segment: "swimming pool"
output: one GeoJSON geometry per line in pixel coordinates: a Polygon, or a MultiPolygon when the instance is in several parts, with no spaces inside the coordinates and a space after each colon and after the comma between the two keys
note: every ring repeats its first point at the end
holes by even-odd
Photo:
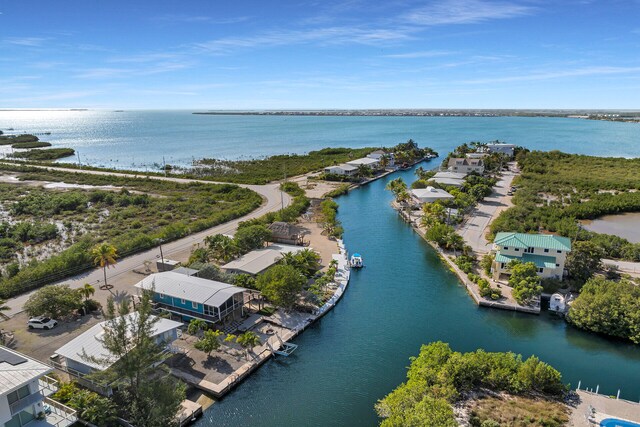
{"type": "Polygon", "coordinates": [[[601,421],[600,424],[601,427],[640,427],[640,424],[634,422],[622,420],[612,418],[608,418],[601,421]]]}

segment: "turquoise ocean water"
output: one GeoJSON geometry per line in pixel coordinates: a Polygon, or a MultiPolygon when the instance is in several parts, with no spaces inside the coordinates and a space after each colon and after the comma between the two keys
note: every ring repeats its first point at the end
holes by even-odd
{"type": "MultiPolygon", "coordinates": [[[[441,264],[433,250],[402,221],[390,207],[391,195],[383,189],[387,181],[399,175],[410,181],[414,178],[411,170],[382,179],[338,199],[348,249],[362,254],[368,267],[353,274],[347,293],[335,309],[295,340],[299,347],[293,356],[269,361],[229,395],[208,410],[197,426],[370,426],[378,423],[373,404],[403,381],[410,356],[417,355],[421,344],[437,340],[448,341],[455,350],[513,351],[527,356],[534,354],[560,369],[566,382],[600,389],[602,393],[615,394],[621,388],[623,398],[640,400],[640,346],[604,338],[571,328],[563,320],[544,314],[539,317],[477,307],[452,274],[441,264]]],[[[289,152],[303,152],[328,146],[361,146],[390,145],[412,138],[445,154],[461,142],[499,139],[536,149],[558,149],[569,152],[598,155],[634,157],[640,155],[640,125],[570,119],[525,118],[310,117],[194,116],[186,112],[72,112],[52,113],[0,112],[0,131],[10,127],[26,132],[53,132],[49,140],[56,145],[74,147],[94,165],[143,168],[166,157],[168,163],[188,163],[192,157],[212,156],[234,158],[289,152]]]]}
{"type": "Polygon", "coordinates": [[[17,132],[52,133],[40,138],[61,147],[71,147],[80,153],[81,162],[97,166],[144,169],[153,167],[154,163],[161,164],[164,157],[168,164],[189,165],[194,158],[211,157],[232,159],[294,152],[301,153],[329,146],[390,146],[413,137],[419,144],[432,147],[443,153],[462,143],[475,140],[486,141],[497,139],[542,150],[559,149],[587,154],[628,157],[637,155],[640,143],[640,125],[558,118],[476,117],[313,117],[291,116],[230,116],[194,115],[189,111],[0,111],[0,131],[12,128],[17,132]]]}

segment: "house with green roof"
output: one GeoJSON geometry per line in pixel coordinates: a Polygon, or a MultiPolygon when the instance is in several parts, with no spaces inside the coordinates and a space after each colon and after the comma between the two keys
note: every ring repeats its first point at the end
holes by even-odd
{"type": "Polygon", "coordinates": [[[569,238],[548,234],[531,234],[508,232],[500,232],[495,236],[493,250],[496,254],[492,267],[492,276],[496,281],[503,274],[509,274],[508,265],[512,260],[519,260],[523,262],[533,262],[538,270],[538,275],[542,278],[554,278],[562,280],[567,255],[571,250],[571,242],[569,238]]]}

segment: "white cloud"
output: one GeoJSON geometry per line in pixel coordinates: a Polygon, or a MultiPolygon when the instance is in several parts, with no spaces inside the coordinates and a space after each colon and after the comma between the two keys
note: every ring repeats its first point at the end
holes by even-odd
{"type": "Polygon", "coordinates": [[[611,75],[635,73],[640,72],[640,67],[623,67],[601,66],[594,66],[561,71],[539,72],[528,74],[481,79],[464,80],[460,83],[469,84],[481,84],[532,81],[546,80],[573,77],[588,76],[611,75]]]}
{"type": "Polygon", "coordinates": [[[8,44],[19,46],[32,47],[37,47],[42,46],[43,43],[48,40],[47,38],[33,37],[10,37],[3,40],[3,41],[8,44]]]}
{"type": "Polygon", "coordinates": [[[333,44],[347,44],[380,45],[381,43],[403,41],[411,39],[411,30],[405,28],[387,29],[382,29],[355,27],[328,27],[304,30],[292,30],[272,31],[245,37],[229,37],[216,39],[193,45],[196,49],[213,53],[229,53],[236,49],[259,47],[269,47],[300,44],[315,43],[328,45],[333,44]]]}
{"type": "Polygon", "coordinates": [[[532,7],[510,2],[499,2],[479,0],[440,0],[428,6],[411,11],[403,16],[409,23],[426,26],[430,26],[452,24],[469,24],[478,23],[491,20],[512,18],[531,14],[536,10],[532,7]]]}
{"type": "Polygon", "coordinates": [[[426,58],[446,56],[455,54],[458,52],[448,51],[443,51],[433,50],[431,51],[419,51],[402,53],[394,54],[383,55],[383,57],[388,58],[406,59],[421,58],[426,58]]]}

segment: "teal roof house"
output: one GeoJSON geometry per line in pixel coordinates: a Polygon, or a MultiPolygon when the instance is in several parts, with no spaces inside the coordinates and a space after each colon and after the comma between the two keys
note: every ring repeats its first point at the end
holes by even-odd
{"type": "Polygon", "coordinates": [[[496,254],[492,267],[492,276],[496,281],[503,274],[509,275],[508,264],[513,260],[519,260],[523,262],[533,262],[538,270],[538,275],[542,278],[554,278],[562,280],[567,255],[571,250],[571,242],[569,238],[548,234],[531,234],[508,232],[500,232],[495,236],[493,250],[496,254]]]}

